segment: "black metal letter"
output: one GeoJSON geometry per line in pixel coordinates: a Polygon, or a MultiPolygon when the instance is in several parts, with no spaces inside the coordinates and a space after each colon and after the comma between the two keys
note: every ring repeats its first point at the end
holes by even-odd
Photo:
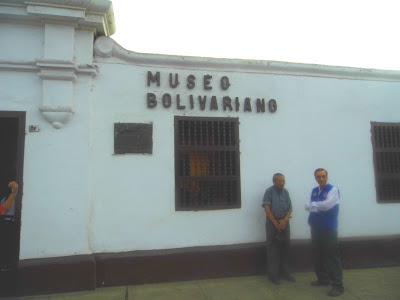
{"type": "Polygon", "coordinates": [[[228,107],[231,112],[233,110],[231,102],[231,98],[228,96],[224,96],[223,99],[223,109],[225,112],[228,107]]]}
{"type": "Polygon", "coordinates": [[[147,93],[147,106],[148,108],[152,108],[156,107],[157,103],[156,96],[154,93],[147,93]]]}
{"type": "Polygon", "coordinates": [[[248,97],[246,97],[244,103],[244,112],[251,112],[252,110],[251,105],[251,101],[250,103],[251,99],[248,97]]]}
{"type": "Polygon", "coordinates": [[[205,90],[211,90],[212,88],[212,86],[210,86],[211,81],[212,77],[213,76],[206,74],[208,75],[204,75],[203,80],[204,91],[205,90]]]}
{"type": "Polygon", "coordinates": [[[191,74],[189,76],[188,74],[187,81],[187,88],[189,89],[193,89],[195,86],[195,76],[191,74]]]}
{"type": "Polygon", "coordinates": [[[170,73],[169,74],[169,84],[171,88],[175,88],[179,85],[178,74],[179,73],[175,73],[174,83],[173,80],[172,75],[174,74],[170,73]]]}
{"type": "Polygon", "coordinates": [[[190,97],[190,109],[193,110],[194,108],[194,99],[193,95],[188,96],[190,97]]]}
{"type": "Polygon", "coordinates": [[[180,110],[184,110],[186,107],[185,106],[180,104],[180,95],[178,94],[176,95],[177,109],[180,110]]]}
{"type": "Polygon", "coordinates": [[[216,96],[212,96],[211,99],[210,106],[210,110],[218,110],[218,106],[216,96]]]}
{"type": "Polygon", "coordinates": [[[224,77],[221,77],[220,81],[221,89],[223,90],[227,90],[230,86],[229,78],[226,76],[222,76],[224,77]]]}
{"type": "Polygon", "coordinates": [[[257,113],[262,112],[264,113],[265,111],[265,99],[263,98],[261,99],[259,98],[258,97],[256,101],[257,113]]]}
{"type": "Polygon", "coordinates": [[[148,71],[147,74],[147,86],[150,86],[151,82],[156,82],[158,87],[159,85],[160,87],[160,73],[158,70],[154,76],[151,71],[148,71]]]}
{"type": "Polygon", "coordinates": [[[240,105],[239,98],[237,97],[235,97],[235,111],[238,112],[239,110],[240,105]]]}
{"type": "Polygon", "coordinates": [[[165,93],[164,95],[163,93],[162,100],[162,101],[164,108],[168,108],[171,107],[172,100],[171,99],[171,95],[167,93],[165,93]]]}
{"type": "Polygon", "coordinates": [[[206,96],[198,96],[199,106],[200,106],[200,110],[204,111],[205,110],[206,102],[206,96]]]}
{"type": "Polygon", "coordinates": [[[277,111],[277,103],[275,99],[270,99],[268,103],[268,107],[270,112],[273,113],[277,111]]]}

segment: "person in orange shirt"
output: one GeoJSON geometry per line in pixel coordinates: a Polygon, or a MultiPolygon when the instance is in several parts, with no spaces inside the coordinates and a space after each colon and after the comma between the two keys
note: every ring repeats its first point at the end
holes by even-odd
{"type": "Polygon", "coordinates": [[[14,207],[15,200],[18,192],[18,184],[16,181],[13,181],[9,182],[8,186],[11,192],[10,192],[8,196],[4,196],[3,198],[0,198],[0,216],[5,215],[14,207]]]}
{"type": "Polygon", "coordinates": [[[15,181],[10,181],[8,184],[8,191],[0,195],[0,235],[1,239],[0,248],[0,272],[9,270],[14,267],[14,258],[16,249],[15,249],[17,241],[16,228],[14,221],[15,205],[16,198],[18,193],[18,183],[15,181]]]}

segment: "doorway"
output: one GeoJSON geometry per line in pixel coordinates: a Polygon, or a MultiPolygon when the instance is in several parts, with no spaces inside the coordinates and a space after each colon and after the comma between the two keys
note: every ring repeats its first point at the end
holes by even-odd
{"type": "Polygon", "coordinates": [[[7,296],[15,293],[17,284],[17,274],[19,258],[20,235],[21,203],[23,191],[23,164],[25,132],[25,112],[0,111],[0,201],[6,199],[10,192],[10,188],[8,186],[9,182],[14,181],[18,182],[18,192],[14,204],[0,215],[0,296],[7,296]]]}

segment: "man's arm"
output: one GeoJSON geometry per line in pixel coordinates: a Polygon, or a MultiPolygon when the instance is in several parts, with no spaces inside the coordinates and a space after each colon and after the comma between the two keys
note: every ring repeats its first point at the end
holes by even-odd
{"type": "Polygon", "coordinates": [[[11,190],[11,192],[9,196],[7,198],[2,205],[5,214],[9,209],[10,209],[13,207],[18,191],[18,186],[17,182],[13,181],[11,181],[8,185],[8,186],[11,190]]]}
{"type": "Polygon", "coordinates": [[[281,227],[281,230],[284,230],[287,226],[289,222],[289,220],[292,216],[292,205],[290,196],[288,192],[286,191],[287,196],[288,200],[289,207],[288,212],[283,218],[279,220],[279,223],[281,227]]]}
{"type": "Polygon", "coordinates": [[[280,226],[280,229],[283,230],[286,228],[289,222],[289,218],[290,219],[292,214],[292,210],[291,210],[284,216],[286,217],[284,217],[278,221],[280,226]]]}
{"type": "Polygon", "coordinates": [[[311,212],[309,213],[314,212],[318,212],[318,209],[316,205],[314,204],[318,202],[312,202],[312,196],[313,190],[312,193],[311,193],[309,201],[305,204],[305,210],[311,212]]]}
{"type": "Polygon", "coordinates": [[[329,192],[326,199],[324,201],[312,202],[312,206],[314,206],[316,207],[318,211],[326,211],[330,209],[339,203],[340,198],[340,194],[339,190],[335,187],[333,187],[329,192]]]}
{"type": "Polygon", "coordinates": [[[283,219],[287,221],[289,221],[289,220],[292,216],[292,210],[289,210],[289,211],[285,216],[283,219]]]}
{"type": "Polygon", "coordinates": [[[272,212],[270,205],[271,204],[268,204],[264,205],[264,206],[266,214],[266,217],[271,221],[275,228],[279,231],[281,230],[279,223],[276,219],[272,212]]]}
{"type": "Polygon", "coordinates": [[[264,195],[263,199],[263,203],[262,205],[264,208],[266,216],[267,219],[271,221],[271,222],[278,231],[280,231],[280,228],[278,220],[275,217],[272,212],[271,206],[272,204],[272,197],[271,190],[267,189],[264,195]]]}

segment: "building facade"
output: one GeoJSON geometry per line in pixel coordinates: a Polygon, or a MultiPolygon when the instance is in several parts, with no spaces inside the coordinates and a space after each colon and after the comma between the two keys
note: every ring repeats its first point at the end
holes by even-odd
{"type": "Polygon", "coordinates": [[[292,231],[294,266],[298,269],[307,269],[309,230],[304,206],[314,185],[313,171],[318,167],[327,168],[331,180],[341,191],[339,234],[343,242],[345,266],[363,266],[374,260],[387,264],[399,263],[400,163],[400,72],[277,62],[141,54],[125,50],[109,37],[114,31],[112,7],[109,1],[1,1],[0,7],[0,120],[15,120],[15,125],[1,123],[8,133],[12,128],[15,158],[7,160],[21,188],[15,212],[18,229],[18,283],[21,293],[74,290],[121,284],[262,273],[264,269],[264,213],[260,205],[264,191],[271,183],[272,173],[285,173],[293,205],[292,231]]]}

